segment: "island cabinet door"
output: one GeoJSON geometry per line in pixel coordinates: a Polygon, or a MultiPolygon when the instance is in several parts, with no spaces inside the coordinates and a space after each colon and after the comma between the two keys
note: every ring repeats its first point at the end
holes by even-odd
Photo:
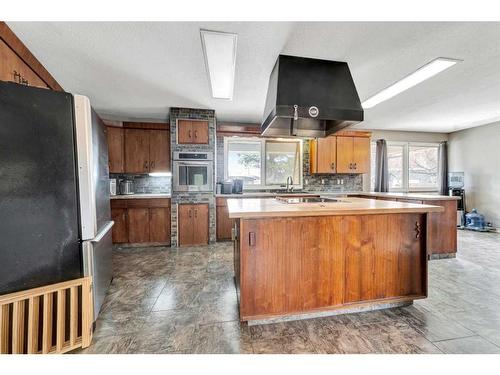
{"type": "Polygon", "coordinates": [[[242,320],[289,313],[298,313],[331,306],[341,305],[343,301],[344,269],[343,248],[340,237],[341,217],[326,217],[322,218],[301,218],[240,220],[240,316],[242,320]]]}
{"type": "Polygon", "coordinates": [[[343,232],[349,233],[352,240],[346,240],[345,255],[346,274],[345,285],[345,303],[402,297],[417,296],[426,296],[426,288],[426,223],[424,214],[392,214],[388,215],[373,215],[346,217],[344,221],[343,232]]]}

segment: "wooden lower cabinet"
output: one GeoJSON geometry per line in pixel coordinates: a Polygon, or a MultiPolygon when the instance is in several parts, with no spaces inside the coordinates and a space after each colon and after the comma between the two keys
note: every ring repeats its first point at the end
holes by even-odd
{"type": "Polygon", "coordinates": [[[427,294],[426,214],[397,214],[276,218],[242,219],[237,221],[238,233],[235,245],[235,259],[239,259],[239,267],[235,267],[236,278],[240,293],[240,320],[258,319],[268,316],[276,316],[324,310],[368,302],[410,300],[417,298],[424,298],[427,294]]]}
{"type": "Polygon", "coordinates": [[[227,198],[216,198],[216,237],[218,241],[230,240],[232,237],[232,230],[234,227],[235,219],[230,219],[227,206],[227,198]]]}
{"type": "Polygon", "coordinates": [[[112,219],[115,223],[112,235],[113,243],[155,243],[166,245],[170,245],[171,239],[171,234],[170,199],[165,198],[159,199],[136,199],[112,200],[111,205],[112,219]]]}
{"type": "MultiPolygon", "coordinates": [[[[440,206],[444,208],[444,212],[438,213],[434,212],[429,214],[428,223],[428,249],[429,255],[440,254],[453,254],[457,252],[457,232],[456,221],[457,201],[449,199],[443,200],[425,200],[417,198],[414,199],[410,198],[376,197],[377,200],[385,200],[394,201],[417,204],[424,204],[440,206]]],[[[363,196],[361,193],[360,198],[375,198],[372,196],[363,196]]]]}
{"type": "Polygon", "coordinates": [[[130,243],[135,243],[150,242],[149,217],[149,208],[128,208],[128,235],[130,243]]]}
{"type": "Polygon", "coordinates": [[[445,200],[441,201],[431,200],[428,201],[424,200],[422,204],[437,205],[444,207],[444,212],[430,214],[429,221],[429,254],[449,254],[457,252],[457,228],[456,224],[457,200],[445,200]]]}
{"type": "Polygon", "coordinates": [[[124,208],[111,208],[111,217],[115,224],[114,224],[112,232],[112,239],[113,243],[125,243],[129,242],[128,235],[127,214],[127,210],[124,208]]]}
{"type": "Polygon", "coordinates": [[[170,242],[170,208],[149,208],[149,224],[150,242],[170,242]]]}
{"type": "Polygon", "coordinates": [[[209,238],[208,234],[209,232],[209,208],[208,204],[178,204],[178,228],[179,246],[200,245],[208,244],[209,238]]]}

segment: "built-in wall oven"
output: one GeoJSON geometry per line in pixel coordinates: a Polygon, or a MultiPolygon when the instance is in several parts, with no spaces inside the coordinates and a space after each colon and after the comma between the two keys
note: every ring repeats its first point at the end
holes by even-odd
{"type": "Polygon", "coordinates": [[[185,191],[197,191],[208,192],[213,191],[213,152],[174,152],[173,169],[173,190],[182,192],[185,191]]]}

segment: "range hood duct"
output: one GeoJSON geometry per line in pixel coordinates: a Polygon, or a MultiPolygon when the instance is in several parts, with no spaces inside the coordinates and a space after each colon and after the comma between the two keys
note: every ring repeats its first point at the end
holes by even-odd
{"type": "Polygon", "coordinates": [[[261,126],[261,135],[272,137],[326,137],[346,127],[362,122],[365,115],[347,63],[343,62],[279,55],[275,65],[270,76],[263,122],[261,126]]]}

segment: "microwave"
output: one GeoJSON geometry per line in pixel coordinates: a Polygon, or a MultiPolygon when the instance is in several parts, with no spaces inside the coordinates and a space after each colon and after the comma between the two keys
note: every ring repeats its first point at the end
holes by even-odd
{"type": "Polygon", "coordinates": [[[173,169],[173,190],[181,192],[209,192],[213,191],[213,152],[207,152],[202,153],[196,152],[174,152],[173,169]]]}

